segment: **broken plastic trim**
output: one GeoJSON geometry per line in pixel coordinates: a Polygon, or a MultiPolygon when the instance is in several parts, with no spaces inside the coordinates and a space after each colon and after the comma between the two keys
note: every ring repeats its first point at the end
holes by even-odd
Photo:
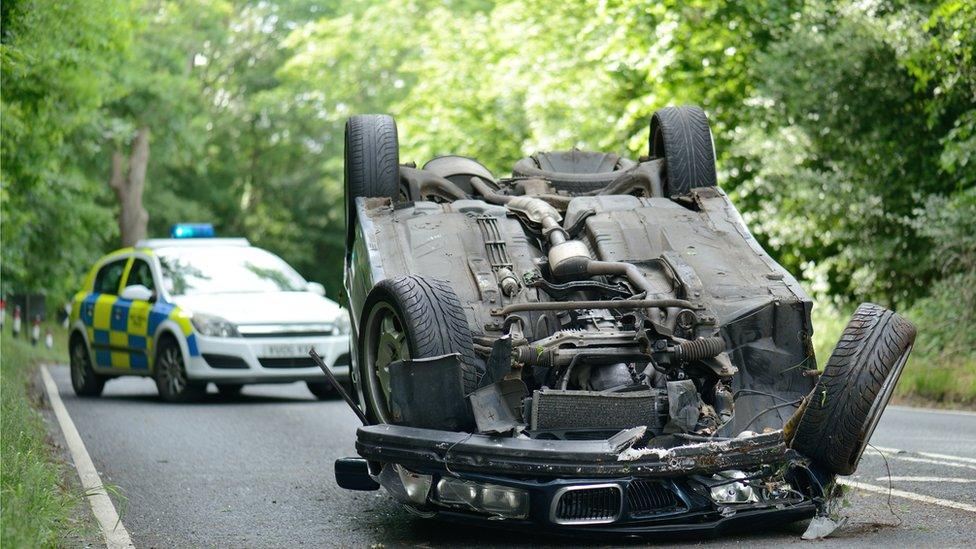
{"type": "Polygon", "coordinates": [[[751,469],[763,465],[787,461],[796,455],[786,447],[781,430],[745,438],[690,444],[669,449],[633,447],[644,434],[646,428],[640,427],[625,430],[606,440],[575,441],[493,437],[485,435],[424,429],[384,424],[358,428],[356,448],[359,454],[368,460],[397,463],[420,470],[445,468],[450,470],[481,473],[524,474],[568,478],[604,478],[632,475],[663,477],[711,473],[732,469],[751,469]]]}

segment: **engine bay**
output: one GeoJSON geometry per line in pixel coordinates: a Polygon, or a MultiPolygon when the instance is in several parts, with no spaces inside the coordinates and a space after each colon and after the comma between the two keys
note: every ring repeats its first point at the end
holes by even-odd
{"type": "Polygon", "coordinates": [[[360,199],[363,210],[355,251],[374,281],[409,273],[450,281],[471,332],[471,353],[388,362],[391,422],[417,427],[547,439],[605,439],[624,429],[645,427],[644,441],[666,446],[781,428],[814,384],[809,370],[816,369],[810,339],[810,301],[793,278],[760,249],[723,191],[715,187],[698,188],[683,196],[666,196],[661,183],[662,161],[617,163],[624,167],[605,185],[592,191],[567,190],[542,177],[493,178],[483,166],[465,157],[440,157],[421,169],[401,166],[401,200],[396,204],[385,198],[360,199]],[[477,374],[476,385],[451,372],[466,367],[477,374]]]}

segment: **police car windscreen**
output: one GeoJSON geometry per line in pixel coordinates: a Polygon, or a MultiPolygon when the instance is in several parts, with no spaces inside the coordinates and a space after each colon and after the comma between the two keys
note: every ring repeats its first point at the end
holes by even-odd
{"type": "Polygon", "coordinates": [[[247,293],[306,290],[307,282],[292,268],[280,258],[262,249],[250,247],[208,247],[194,248],[163,248],[156,251],[161,263],[164,284],[170,295],[190,295],[220,293],[247,293]]]}

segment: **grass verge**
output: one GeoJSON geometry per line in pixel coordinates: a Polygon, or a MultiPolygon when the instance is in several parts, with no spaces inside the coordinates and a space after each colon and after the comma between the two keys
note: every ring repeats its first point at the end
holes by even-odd
{"type": "Polygon", "coordinates": [[[64,330],[57,326],[50,326],[56,339],[53,349],[46,349],[42,343],[34,348],[27,339],[12,337],[9,317],[0,337],[0,499],[0,544],[5,548],[62,546],[83,535],[87,528],[77,517],[75,509],[82,497],[70,489],[65,476],[72,473],[50,445],[44,421],[32,402],[30,387],[33,373],[40,362],[67,362],[64,330]]]}
{"type": "MultiPolygon", "coordinates": [[[[944,345],[945,329],[940,326],[933,326],[929,315],[921,314],[914,309],[903,313],[917,326],[918,332],[915,347],[896,388],[895,401],[921,406],[976,409],[976,350],[967,350],[958,346],[944,345]]],[[[814,325],[814,345],[820,367],[824,365],[845,326],[851,311],[840,311],[828,305],[817,304],[814,308],[812,318],[814,325]]]]}

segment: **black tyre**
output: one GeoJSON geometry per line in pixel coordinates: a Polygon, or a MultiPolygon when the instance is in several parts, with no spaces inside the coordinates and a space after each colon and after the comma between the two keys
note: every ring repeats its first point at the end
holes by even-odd
{"type": "Polygon", "coordinates": [[[865,303],[859,306],[844,330],[825,367],[798,422],[791,446],[835,474],[846,475],[853,473],[901,374],[915,340],[916,328],[900,315],[877,305],[865,303]]]}
{"type": "Polygon", "coordinates": [[[346,210],[347,247],[351,245],[354,236],[355,218],[355,198],[360,197],[372,198],[388,197],[396,201],[400,193],[398,135],[394,119],[390,115],[369,114],[352,116],[348,119],[345,128],[344,187],[346,210]]]}
{"type": "Polygon", "coordinates": [[[359,343],[361,383],[368,414],[373,421],[393,423],[389,410],[390,397],[388,365],[397,360],[435,357],[455,353],[460,353],[464,394],[468,394],[477,388],[485,368],[474,354],[472,336],[458,297],[448,282],[417,276],[406,276],[382,281],[374,287],[367,298],[363,311],[359,343]]]}
{"type": "Polygon", "coordinates": [[[224,397],[231,398],[239,396],[242,392],[243,386],[242,384],[235,384],[217,383],[216,386],[220,395],[224,397]]]}
{"type": "Polygon", "coordinates": [[[182,350],[176,340],[171,337],[162,337],[159,343],[154,364],[154,377],[160,397],[166,402],[189,402],[201,399],[206,394],[206,383],[192,381],[187,377],[182,350]]]}
{"type": "Polygon", "coordinates": [[[665,195],[676,196],[686,194],[693,188],[702,187],[713,187],[717,185],[713,139],[708,120],[703,110],[696,106],[665,107],[655,112],[651,120],[649,149],[651,157],[665,159],[665,195]]]}
{"type": "Polygon", "coordinates": [[[338,394],[330,382],[311,382],[305,382],[309,390],[318,400],[329,400],[339,395],[338,394]]]}
{"type": "Polygon", "coordinates": [[[76,396],[87,397],[96,397],[101,395],[107,378],[94,372],[89,351],[82,336],[76,333],[70,338],[70,369],[72,386],[76,396]]]}
{"type": "Polygon", "coordinates": [[[621,174],[621,172],[635,166],[634,162],[615,154],[574,150],[569,151],[541,152],[518,161],[513,169],[513,176],[518,177],[534,177],[548,180],[556,189],[573,193],[579,193],[593,191],[607,186],[621,174]]]}

